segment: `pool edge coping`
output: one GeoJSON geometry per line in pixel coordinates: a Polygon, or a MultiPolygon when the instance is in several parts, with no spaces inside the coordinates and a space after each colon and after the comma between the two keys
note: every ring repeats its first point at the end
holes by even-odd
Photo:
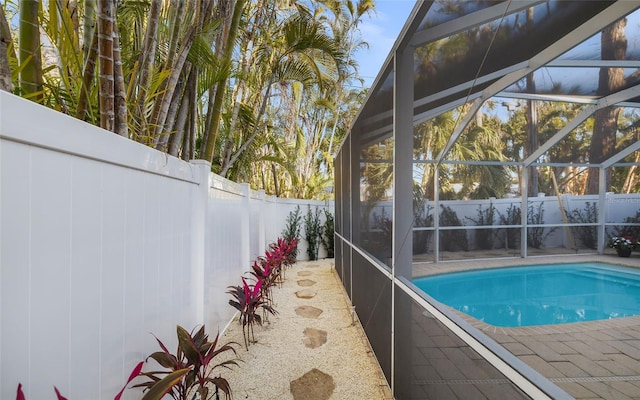
{"type": "MultiPolygon", "coordinates": [[[[613,328],[617,329],[640,325],[640,315],[591,321],[548,325],[542,325],[518,327],[502,327],[489,324],[484,322],[444,304],[440,303],[467,323],[482,332],[496,334],[503,334],[509,336],[523,336],[535,334],[554,334],[573,333],[613,328]]],[[[510,267],[519,267],[529,265],[538,265],[563,263],[568,264],[577,262],[600,262],[625,267],[640,269],[640,262],[635,258],[630,259],[615,257],[607,255],[574,255],[572,261],[565,255],[535,258],[512,258],[484,260],[478,263],[472,263],[468,261],[452,262],[446,262],[447,268],[446,273],[510,267]],[[574,258],[583,259],[578,261],[574,258]]],[[[413,279],[444,273],[440,270],[414,276],[413,279]]],[[[433,270],[436,265],[440,266],[445,263],[431,263],[429,270],[433,270]]]]}

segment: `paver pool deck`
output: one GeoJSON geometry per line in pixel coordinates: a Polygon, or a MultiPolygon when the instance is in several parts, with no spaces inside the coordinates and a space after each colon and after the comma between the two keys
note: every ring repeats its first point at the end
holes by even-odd
{"type": "MultiPolygon", "coordinates": [[[[488,325],[464,314],[455,312],[469,323],[495,340],[525,363],[550,380],[578,400],[605,399],[625,400],[630,399],[640,399],[640,316],[629,317],[606,320],[534,327],[512,328],[504,328],[488,325]]],[[[634,253],[630,258],[623,258],[610,255],[580,255],[521,259],[469,261],[434,264],[422,264],[414,267],[414,275],[419,276],[470,269],[489,268],[497,266],[597,261],[640,268],[640,254],[634,253]]]]}

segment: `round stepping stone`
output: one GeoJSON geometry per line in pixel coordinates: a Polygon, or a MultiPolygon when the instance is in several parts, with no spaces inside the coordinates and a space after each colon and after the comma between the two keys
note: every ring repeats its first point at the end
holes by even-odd
{"type": "Polygon", "coordinates": [[[306,318],[311,318],[316,319],[322,314],[323,310],[312,306],[300,306],[295,309],[296,314],[299,316],[306,318]]]}
{"type": "Polygon", "coordinates": [[[301,271],[297,272],[297,275],[300,276],[307,276],[312,275],[312,272],[310,271],[301,271]]]}
{"type": "Polygon", "coordinates": [[[327,342],[327,331],[311,328],[306,328],[303,333],[304,333],[304,337],[303,342],[306,347],[313,349],[317,348],[321,346],[327,342]]]}
{"type": "Polygon", "coordinates": [[[290,391],[293,396],[294,400],[328,400],[335,389],[335,382],[331,376],[315,368],[314,368],[299,378],[290,382],[290,391]]]}
{"type": "Polygon", "coordinates": [[[315,285],[316,283],[315,281],[308,279],[303,279],[305,280],[301,280],[297,281],[298,285],[301,286],[306,287],[315,285]]]}
{"type": "Polygon", "coordinates": [[[296,296],[299,298],[306,299],[310,299],[316,296],[317,293],[314,291],[310,289],[305,289],[295,292],[296,296]]]}
{"type": "Polygon", "coordinates": [[[307,265],[306,266],[306,267],[311,268],[316,268],[320,266],[319,264],[309,264],[307,265]]]}

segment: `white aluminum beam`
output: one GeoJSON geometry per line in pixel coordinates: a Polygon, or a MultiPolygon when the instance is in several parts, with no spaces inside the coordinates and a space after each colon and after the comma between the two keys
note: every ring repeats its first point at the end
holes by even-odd
{"type": "Polygon", "coordinates": [[[579,60],[561,59],[557,59],[548,63],[545,67],[560,67],[583,68],[626,68],[633,69],[640,68],[640,60],[579,60]]]}
{"type": "Polygon", "coordinates": [[[618,102],[631,99],[640,96],[640,86],[635,86],[630,88],[614,93],[601,99],[594,105],[590,105],[586,107],[573,119],[564,127],[561,129],[550,139],[533,152],[524,162],[525,165],[529,165],[536,161],[538,158],[556,144],[588,118],[595,112],[600,109],[617,104],[618,102]]]}
{"type": "Polygon", "coordinates": [[[505,1],[498,4],[435,26],[415,33],[410,43],[412,46],[417,47],[464,31],[472,27],[475,27],[501,18],[505,15],[515,13],[529,8],[544,2],[539,0],[505,1]]]}
{"type": "Polygon", "coordinates": [[[640,7],[640,3],[633,1],[618,1],[596,15],[530,59],[528,67],[507,75],[485,89],[482,98],[487,99],[496,95],[510,85],[525,77],[539,68],[547,64],[569,50],[603,29],[607,26],[640,7]]]}
{"type": "Polygon", "coordinates": [[[612,166],[617,162],[623,159],[629,155],[637,151],[640,151],[640,141],[636,141],[636,142],[622,150],[602,163],[602,168],[608,168],[612,166]]]}
{"type": "Polygon", "coordinates": [[[476,112],[479,110],[483,102],[481,98],[475,99],[472,105],[463,118],[454,130],[446,146],[442,150],[436,159],[438,166],[443,159],[449,151],[453,146],[466,127],[475,117],[476,112]]]}

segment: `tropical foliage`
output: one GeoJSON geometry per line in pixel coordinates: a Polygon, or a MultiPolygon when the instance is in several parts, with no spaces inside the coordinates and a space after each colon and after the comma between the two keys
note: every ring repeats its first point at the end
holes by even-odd
{"type": "Polygon", "coordinates": [[[329,211],[325,209],[324,211],[325,217],[325,221],[321,228],[321,234],[320,238],[323,245],[327,251],[327,258],[334,258],[334,239],[335,230],[334,223],[335,223],[333,214],[329,211]]]}
{"type": "Polygon", "coordinates": [[[227,293],[233,297],[229,301],[230,305],[239,311],[239,321],[243,329],[244,344],[247,350],[250,343],[256,343],[254,326],[263,324],[269,314],[275,314],[271,294],[271,290],[274,285],[282,281],[285,268],[296,262],[292,255],[297,246],[297,238],[290,241],[278,237],[277,242],[270,245],[265,252],[265,256],[257,259],[252,266],[252,282],[241,276],[242,285],[229,286],[227,293]]]}
{"type": "MultiPolygon", "coordinates": [[[[198,158],[211,162],[213,171],[233,180],[249,182],[252,187],[278,196],[323,199],[332,180],[333,157],[368,91],[363,88],[354,55],[367,45],[359,30],[361,22],[375,10],[374,0],[304,0],[282,1],[237,0],[83,0],[67,1],[7,0],[0,10],[0,87],[75,117],[186,160],[198,158]]],[[[471,105],[459,105],[417,125],[414,130],[414,157],[424,162],[417,166],[414,176],[429,200],[433,197],[435,176],[439,177],[440,199],[501,197],[513,191],[522,167],[498,163],[522,161],[584,110],[583,104],[528,100],[506,105],[511,99],[488,100],[462,134],[449,146],[454,130],[471,105]],[[433,160],[440,156],[442,161],[436,174],[433,160]]],[[[540,157],[537,162],[565,167],[529,167],[528,194],[535,197],[538,192],[583,194],[597,192],[597,169],[583,166],[602,161],[639,140],[638,110],[612,106],[593,115],[540,157]]],[[[467,65],[459,61],[487,50],[483,25],[415,50],[416,77],[425,80],[435,73],[434,60],[442,60],[445,76],[454,79],[467,65]]],[[[362,149],[364,159],[379,158],[375,163],[364,162],[362,173],[368,208],[382,199],[393,178],[391,163],[382,163],[380,159],[391,159],[394,142],[386,140],[362,149]]],[[[640,176],[637,172],[638,151],[631,153],[620,166],[607,170],[606,191],[629,193],[640,191],[640,176]]],[[[603,59],[625,59],[627,23],[624,19],[601,32],[603,59]]],[[[624,68],[607,68],[600,90],[611,93],[636,75],[625,76],[624,68]]],[[[456,2],[444,1],[442,12],[456,16],[462,11],[456,2]]],[[[526,28],[527,24],[504,27],[497,39],[509,30],[526,28]]],[[[533,73],[520,84],[535,87],[533,73]]]]}
{"type": "Polygon", "coordinates": [[[261,315],[258,311],[261,310],[273,314],[277,313],[268,301],[265,292],[262,288],[267,280],[259,278],[252,284],[248,283],[246,279],[242,277],[242,285],[230,286],[227,293],[231,294],[233,298],[228,303],[240,312],[239,319],[243,329],[243,334],[245,346],[248,350],[248,344],[256,342],[254,328],[255,325],[262,325],[263,319],[261,315]]]}
{"type": "Polygon", "coordinates": [[[141,372],[141,363],[135,368],[132,377],[140,376],[148,378],[145,382],[132,386],[144,388],[145,394],[141,400],[158,400],[168,394],[175,400],[199,399],[204,400],[211,398],[210,391],[217,396],[221,391],[227,399],[231,399],[231,389],[227,380],[217,373],[219,369],[237,365],[236,360],[225,357],[224,361],[216,363],[218,358],[229,352],[236,353],[233,342],[219,345],[218,336],[210,342],[204,326],[190,333],[180,326],[177,326],[177,332],[178,346],[175,354],[171,353],[162,341],[156,338],[161,350],[153,353],[148,357],[167,370],[141,372]]]}
{"type": "Polygon", "coordinates": [[[296,206],[295,210],[291,211],[290,212],[287,217],[285,227],[282,232],[282,236],[285,241],[292,243],[295,241],[296,245],[292,251],[291,255],[294,260],[297,258],[298,252],[297,244],[300,238],[302,217],[300,213],[300,207],[296,206]]]}
{"type": "Polygon", "coordinates": [[[307,243],[307,254],[310,260],[317,260],[319,249],[321,243],[322,227],[320,220],[320,210],[316,207],[313,213],[309,205],[306,216],[305,214],[304,220],[305,230],[304,237],[307,243]]]}
{"type": "Polygon", "coordinates": [[[333,155],[364,95],[353,54],[367,45],[359,31],[359,24],[374,8],[373,0],[310,0],[265,2],[256,0],[121,0],[88,0],[66,1],[9,0],[1,7],[0,36],[0,87],[90,123],[186,160],[198,158],[211,162],[213,171],[233,180],[249,182],[254,189],[263,189],[269,194],[302,198],[322,198],[326,196],[325,187],[332,181],[333,155]]]}

